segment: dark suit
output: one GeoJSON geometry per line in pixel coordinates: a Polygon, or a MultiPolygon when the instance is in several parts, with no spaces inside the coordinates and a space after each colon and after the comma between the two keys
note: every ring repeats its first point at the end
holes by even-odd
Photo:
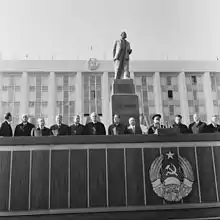
{"type": "Polygon", "coordinates": [[[5,121],[1,124],[0,131],[0,136],[9,137],[13,136],[13,134],[11,126],[7,121],[5,121]]]}
{"type": "MultiPolygon", "coordinates": [[[[153,124],[150,126],[149,126],[148,130],[148,134],[155,134],[156,130],[158,129],[158,127],[153,124]]],[[[159,128],[165,128],[166,127],[162,125],[161,124],[159,128]]]]}
{"type": "Polygon", "coordinates": [[[122,135],[127,133],[127,131],[126,126],[120,123],[118,125],[114,124],[110,125],[108,129],[108,135],[122,135]]]}
{"type": "Polygon", "coordinates": [[[208,125],[207,124],[206,132],[209,133],[213,133],[220,132],[220,126],[218,123],[215,127],[212,123],[208,125]]]}
{"type": "Polygon", "coordinates": [[[173,125],[174,126],[172,127],[176,129],[178,133],[185,133],[183,134],[189,133],[188,127],[184,124],[181,123],[179,124],[174,123],[173,125]]]}
{"type": "Polygon", "coordinates": [[[56,123],[54,126],[53,124],[50,128],[50,129],[52,132],[54,136],[59,136],[68,135],[70,134],[69,130],[69,126],[65,124],[61,124],[59,127],[56,123]]]}
{"type": "Polygon", "coordinates": [[[134,131],[133,128],[130,126],[128,126],[127,129],[127,134],[142,134],[142,131],[140,126],[139,125],[135,125],[134,131]]]}
{"type": "Polygon", "coordinates": [[[86,135],[106,135],[106,132],[104,124],[100,122],[95,123],[91,122],[87,124],[86,123],[85,128],[83,134],[86,135]]]}
{"type": "Polygon", "coordinates": [[[31,132],[31,136],[39,137],[40,136],[48,136],[53,135],[50,129],[46,127],[45,127],[42,129],[41,130],[38,126],[38,128],[33,128],[31,132]]]}
{"type": "Polygon", "coordinates": [[[27,122],[27,124],[23,124],[23,123],[17,125],[15,129],[14,136],[31,136],[31,131],[35,126],[31,123],[27,122]]]}
{"type": "Polygon", "coordinates": [[[206,131],[207,126],[205,122],[198,121],[200,122],[196,124],[195,122],[191,123],[189,126],[189,133],[193,133],[196,134],[201,133],[205,133],[206,131]]]}
{"type": "Polygon", "coordinates": [[[81,124],[75,125],[77,124],[74,124],[70,126],[70,135],[82,135],[83,133],[84,127],[85,126],[81,124]]]}

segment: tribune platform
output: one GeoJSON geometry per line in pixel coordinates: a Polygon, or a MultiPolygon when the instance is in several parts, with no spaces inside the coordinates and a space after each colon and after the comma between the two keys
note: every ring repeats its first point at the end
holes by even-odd
{"type": "MultiPolygon", "coordinates": [[[[116,219],[126,220],[133,219],[139,220],[146,219],[215,219],[220,216],[220,204],[219,200],[220,190],[220,134],[189,135],[174,136],[141,135],[123,136],[90,136],[46,137],[0,138],[0,219],[75,219],[87,220],[116,219]],[[191,184],[191,191],[187,196],[174,202],[169,201],[156,193],[152,183],[152,175],[150,171],[155,160],[161,156],[174,154],[186,159],[191,166],[194,178],[191,184]]],[[[174,174],[170,180],[174,180],[176,174],[172,167],[164,168],[174,174]]],[[[182,168],[186,171],[188,165],[182,168]]]]}

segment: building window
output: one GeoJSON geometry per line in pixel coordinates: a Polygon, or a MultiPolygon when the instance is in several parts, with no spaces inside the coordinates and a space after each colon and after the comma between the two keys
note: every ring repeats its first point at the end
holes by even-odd
{"type": "Polygon", "coordinates": [[[48,86],[42,86],[42,92],[48,92],[48,86]]]}
{"type": "Polygon", "coordinates": [[[29,86],[29,90],[30,92],[34,92],[35,90],[35,86],[29,86]]]}
{"type": "Polygon", "coordinates": [[[197,113],[198,115],[199,111],[199,106],[197,105],[195,105],[195,113],[197,113]]]}
{"type": "Polygon", "coordinates": [[[173,91],[172,90],[168,90],[168,97],[169,99],[173,99],[173,91]]]}
{"type": "Polygon", "coordinates": [[[142,79],[142,86],[146,86],[146,76],[142,76],[141,81],[142,79]]]}
{"type": "Polygon", "coordinates": [[[216,91],[216,87],[215,76],[213,75],[211,75],[211,85],[212,91],[216,91]]]}
{"type": "Polygon", "coordinates": [[[170,115],[174,115],[174,105],[169,105],[169,111],[170,115]]]}
{"type": "Polygon", "coordinates": [[[196,76],[191,76],[192,84],[192,85],[196,85],[197,84],[197,80],[196,76]]]}
{"type": "Polygon", "coordinates": [[[197,91],[195,90],[193,90],[193,100],[197,100],[197,91]]]}
{"type": "Polygon", "coordinates": [[[2,91],[7,91],[8,87],[9,86],[3,85],[2,87],[2,91]]]}
{"type": "Polygon", "coordinates": [[[167,80],[167,84],[168,86],[172,85],[171,76],[167,76],[166,78],[167,80]]]}
{"type": "Polygon", "coordinates": [[[35,105],[34,101],[29,101],[29,106],[30,108],[34,108],[34,103],[35,105]]]}

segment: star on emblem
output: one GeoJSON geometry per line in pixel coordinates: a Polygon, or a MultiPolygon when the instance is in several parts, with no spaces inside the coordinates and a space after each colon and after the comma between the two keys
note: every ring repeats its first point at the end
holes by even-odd
{"type": "Polygon", "coordinates": [[[173,153],[169,151],[169,153],[166,153],[166,154],[168,158],[169,160],[170,158],[173,159],[174,153],[173,153]]]}

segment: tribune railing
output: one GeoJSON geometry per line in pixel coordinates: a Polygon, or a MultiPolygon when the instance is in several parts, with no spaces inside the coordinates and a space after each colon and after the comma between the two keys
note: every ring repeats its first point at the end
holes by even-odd
{"type": "Polygon", "coordinates": [[[0,138],[0,216],[75,213],[140,211],[194,209],[198,210],[210,208],[220,208],[219,198],[220,194],[220,135],[216,134],[199,135],[159,136],[155,135],[147,136],[142,135],[128,136],[79,136],[57,137],[30,137],[0,138]],[[169,152],[186,159],[191,166],[194,176],[191,193],[178,201],[168,201],[155,193],[149,173],[153,161],[161,155],[167,155],[169,152]]]}

